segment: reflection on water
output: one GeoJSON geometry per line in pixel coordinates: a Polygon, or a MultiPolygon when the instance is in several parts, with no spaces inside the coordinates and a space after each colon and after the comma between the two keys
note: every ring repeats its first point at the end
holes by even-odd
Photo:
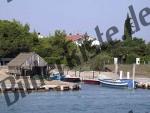
{"type": "Polygon", "coordinates": [[[32,93],[28,95],[24,98],[19,98],[19,101],[13,105],[9,107],[7,107],[5,100],[3,95],[0,94],[0,113],[150,113],[150,91],[148,90],[144,90],[138,89],[133,91],[133,90],[114,89],[99,87],[101,86],[87,85],[82,85],[82,90],[78,91],[60,92],[55,91],[45,92],[32,93]]]}

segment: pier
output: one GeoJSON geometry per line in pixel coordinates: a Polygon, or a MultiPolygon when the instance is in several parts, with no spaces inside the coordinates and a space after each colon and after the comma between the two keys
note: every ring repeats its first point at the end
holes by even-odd
{"type": "Polygon", "coordinates": [[[144,82],[146,83],[142,82],[140,82],[137,84],[137,88],[146,89],[150,89],[150,82],[144,82]]]}
{"type": "Polygon", "coordinates": [[[6,85],[7,86],[3,87],[1,85],[0,92],[13,92],[17,91],[22,92],[38,92],[53,91],[68,91],[72,90],[70,91],[80,90],[81,88],[81,86],[79,84],[75,83],[64,82],[55,80],[53,81],[44,81],[45,84],[43,85],[38,84],[35,86],[30,83],[27,87],[25,84],[22,84],[20,87],[17,83],[14,85],[6,83],[6,85]]]}

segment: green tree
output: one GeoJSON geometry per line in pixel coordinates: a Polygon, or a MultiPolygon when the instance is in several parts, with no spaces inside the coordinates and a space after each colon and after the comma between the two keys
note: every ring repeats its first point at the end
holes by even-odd
{"type": "Polygon", "coordinates": [[[106,64],[108,64],[112,62],[112,57],[107,53],[102,53],[98,55],[92,60],[91,64],[91,68],[95,70],[102,70],[106,64]]]}
{"type": "Polygon", "coordinates": [[[19,22],[15,20],[11,21],[4,20],[0,20],[0,57],[14,57],[21,52],[30,52],[32,50],[32,46],[34,46],[33,41],[34,39],[38,40],[37,36],[34,34],[29,32],[30,28],[28,24],[23,25],[19,22]]]}
{"type": "Polygon", "coordinates": [[[131,53],[127,55],[126,62],[128,64],[132,64],[136,62],[136,58],[140,57],[138,55],[134,53],[131,53]]]}
{"type": "Polygon", "coordinates": [[[132,30],[131,17],[130,19],[129,14],[127,14],[127,17],[125,21],[124,28],[124,33],[123,40],[130,39],[132,39],[132,30]]]}
{"type": "Polygon", "coordinates": [[[48,39],[44,39],[40,40],[42,41],[39,47],[39,48],[44,48],[45,52],[43,52],[43,49],[39,50],[39,49],[36,49],[40,51],[39,52],[39,53],[43,53],[44,56],[47,61],[52,64],[64,64],[71,68],[80,64],[80,61],[77,55],[78,51],[77,47],[74,43],[69,40],[66,39],[66,33],[63,31],[56,30],[54,35],[47,38],[48,39]]]}
{"type": "Polygon", "coordinates": [[[94,57],[98,54],[100,53],[100,49],[98,48],[101,48],[93,45],[92,44],[93,40],[90,40],[88,35],[86,32],[83,36],[84,39],[81,45],[82,46],[79,46],[82,57],[85,62],[86,62],[90,59],[94,57]]]}

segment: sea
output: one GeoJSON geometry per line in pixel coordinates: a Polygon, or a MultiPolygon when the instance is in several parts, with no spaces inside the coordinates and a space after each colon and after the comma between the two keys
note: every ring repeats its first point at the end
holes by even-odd
{"type": "MultiPolygon", "coordinates": [[[[64,92],[59,91],[39,92],[35,92],[28,94],[26,94],[26,96],[22,98],[21,94],[19,94],[19,98],[16,102],[9,106],[7,105],[6,100],[4,96],[4,94],[0,94],[0,113],[150,113],[150,90],[142,89],[128,90],[130,89],[117,89],[102,87],[98,85],[89,85],[81,84],[81,90],[77,91],[62,91],[64,92]]],[[[9,93],[8,95],[11,101],[14,99],[14,93],[9,93]]]]}

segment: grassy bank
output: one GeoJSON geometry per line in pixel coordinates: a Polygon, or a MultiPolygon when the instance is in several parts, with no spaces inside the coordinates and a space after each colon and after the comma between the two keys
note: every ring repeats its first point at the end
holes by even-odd
{"type": "MultiPolygon", "coordinates": [[[[136,76],[143,76],[150,77],[150,65],[136,65],[136,76]]],[[[127,65],[123,64],[119,64],[118,66],[120,71],[121,69],[124,73],[125,74],[127,73],[125,72],[130,72],[132,74],[133,65],[129,65],[125,64],[127,65]]],[[[115,70],[115,66],[113,65],[107,65],[105,66],[114,71],[115,70]]]]}

